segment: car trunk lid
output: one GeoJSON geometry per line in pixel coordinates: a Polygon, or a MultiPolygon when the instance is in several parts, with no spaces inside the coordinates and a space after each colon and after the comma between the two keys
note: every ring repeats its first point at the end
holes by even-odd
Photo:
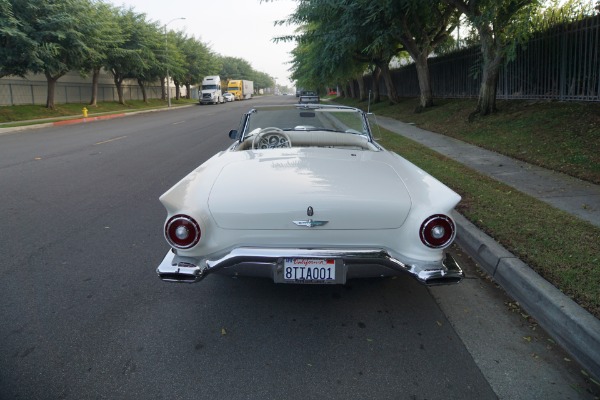
{"type": "Polygon", "coordinates": [[[209,209],[218,226],[225,229],[305,229],[312,226],[316,229],[391,229],[400,227],[404,222],[411,208],[410,196],[401,179],[389,165],[374,158],[372,152],[320,149],[299,151],[295,149],[272,149],[262,152],[249,152],[252,156],[242,160],[238,159],[226,164],[215,181],[209,197],[209,209]]]}

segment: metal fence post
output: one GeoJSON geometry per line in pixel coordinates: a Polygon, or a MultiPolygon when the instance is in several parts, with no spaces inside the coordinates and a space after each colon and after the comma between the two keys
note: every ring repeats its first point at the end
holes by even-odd
{"type": "Polygon", "coordinates": [[[559,100],[565,100],[566,80],[567,54],[566,34],[561,35],[560,48],[560,52],[562,56],[559,77],[559,100]]]}

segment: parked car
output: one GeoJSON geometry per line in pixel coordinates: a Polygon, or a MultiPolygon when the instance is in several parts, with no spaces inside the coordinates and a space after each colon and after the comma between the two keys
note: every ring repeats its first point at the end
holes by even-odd
{"type": "Polygon", "coordinates": [[[231,93],[227,92],[226,91],[223,95],[225,101],[228,102],[233,102],[235,100],[235,96],[231,93]]]}
{"type": "Polygon", "coordinates": [[[316,92],[310,91],[304,91],[300,94],[299,99],[299,103],[302,104],[316,104],[320,102],[320,98],[317,94],[316,92]]]}
{"type": "Polygon", "coordinates": [[[197,282],[213,273],[271,278],[276,283],[342,284],[353,278],[393,276],[407,274],[427,285],[458,283],[464,274],[451,255],[443,253],[455,237],[456,229],[450,213],[460,199],[459,195],[431,176],[395,153],[386,150],[374,140],[367,117],[361,110],[349,107],[306,104],[302,105],[257,107],[244,115],[240,128],[229,133],[233,144],[198,167],[159,198],[167,212],[163,231],[170,248],[157,270],[158,276],[166,282],[197,282]]]}

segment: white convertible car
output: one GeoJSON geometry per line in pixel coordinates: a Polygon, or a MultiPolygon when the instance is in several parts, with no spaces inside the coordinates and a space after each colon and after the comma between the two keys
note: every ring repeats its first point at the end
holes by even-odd
{"type": "Polygon", "coordinates": [[[343,284],[351,278],[394,276],[407,273],[426,285],[458,283],[464,274],[452,257],[443,251],[453,242],[456,230],[450,213],[461,197],[437,180],[395,153],[386,150],[373,139],[367,117],[360,109],[312,104],[300,104],[290,106],[269,106],[253,109],[244,116],[239,129],[230,132],[233,144],[198,167],[159,198],[168,212],[163,233],[171,248],[156,271],[162,280],[172,282],[197,282],[212,273],[269,278],[278,283],[309,284],[343,284]]]}

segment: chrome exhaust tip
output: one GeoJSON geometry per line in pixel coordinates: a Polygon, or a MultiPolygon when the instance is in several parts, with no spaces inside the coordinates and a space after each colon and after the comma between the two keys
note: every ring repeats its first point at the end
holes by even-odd
{"type": "Polygon", "coordinates": [[[446,253],[444,261],[442,263],[444,269],[440,269],[435,271],[430,271],[433,273],[428,274],[427,278],[423,279],[422,281],[425,285],[430,286],[446,285],[455,284],[459,283],[464,277],[464,273],[454,258],[448,253],[446,253]]]}
{"type": "Polygon", "coordinates": [[[175,254],[171,251],[169,251],[157,269],[157,273],[160,279],[166,282],[187,283],[195,283],[201,281],[207,275],[208,267],[206,266],[199,266],[181,259],[175,260],[175,254]]]}

